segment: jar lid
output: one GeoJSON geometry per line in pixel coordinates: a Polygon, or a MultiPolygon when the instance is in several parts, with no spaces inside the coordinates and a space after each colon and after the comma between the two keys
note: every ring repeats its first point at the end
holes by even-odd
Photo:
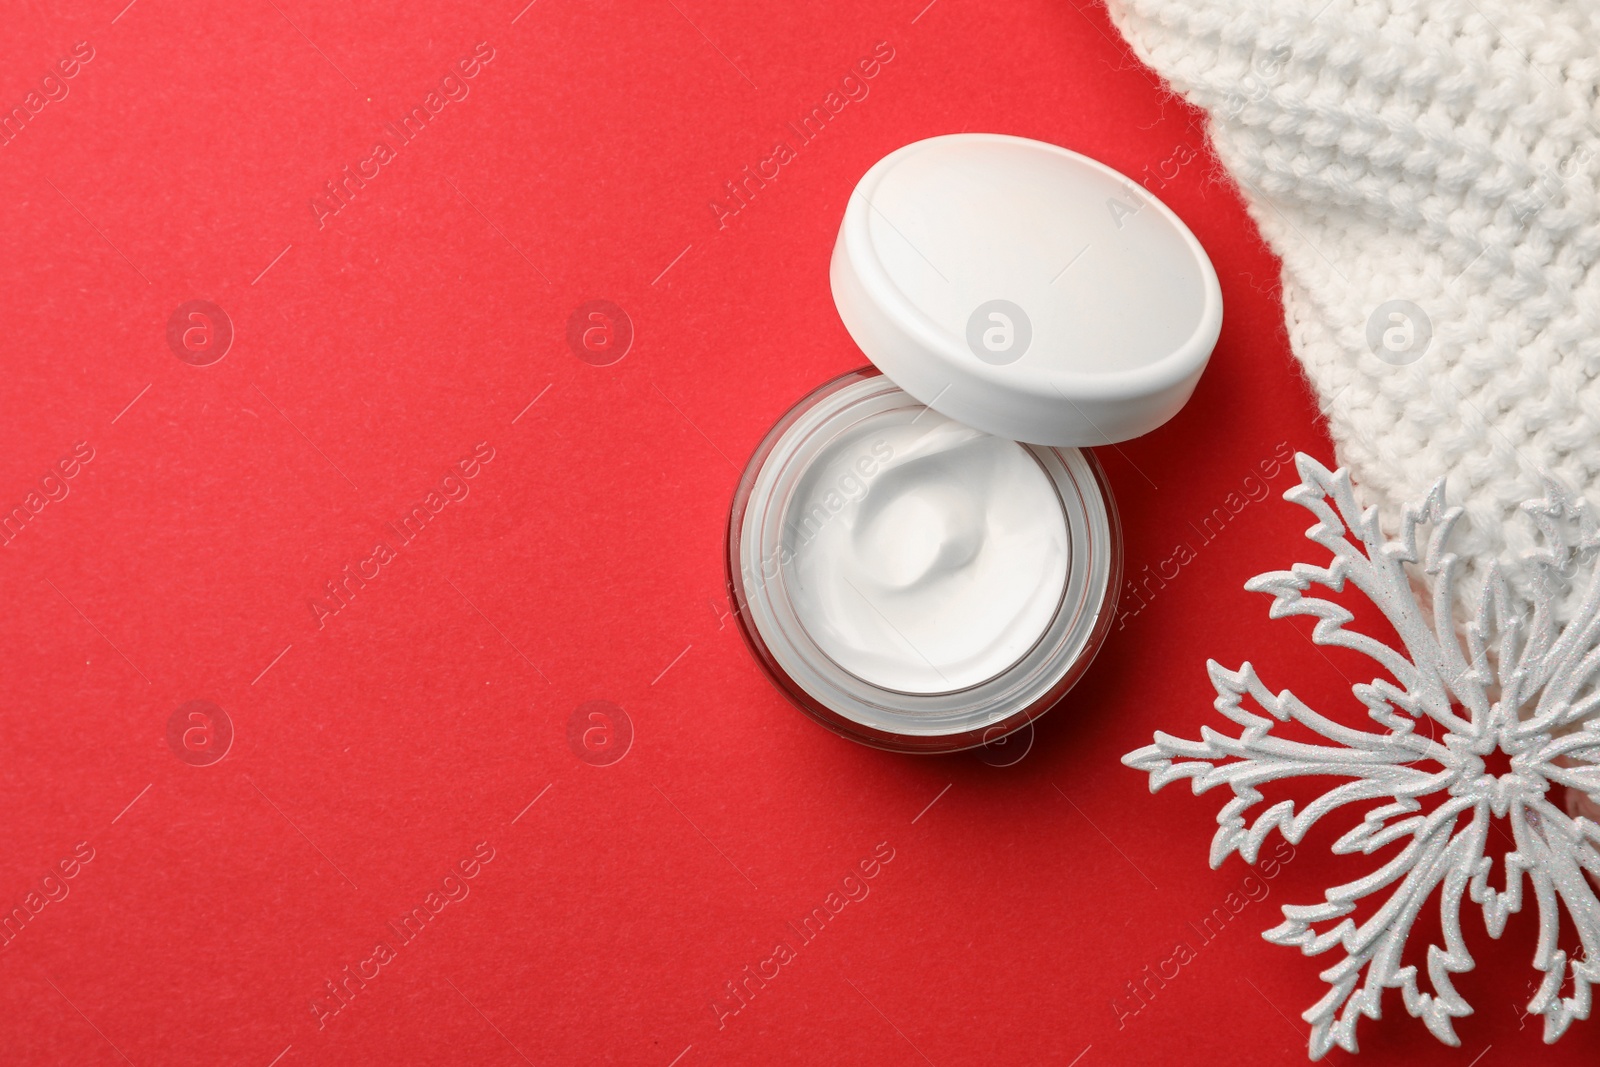
{"type": "Polygon", "coordinates": [[[1223,310],[1216,272],[1196,238],[1173,212],[1134,181],[1093,159],[1044,142],[997,134],[955,134],[915,142],[886,155],[863,176],[850,198],[831,260],[831,288],[842,321],[865,355],[904,391],[942,414],[985,432],[1032,444],[1083,447],[1121,441],[1148,432],[1170,419],[1189,398],[1218,338],[1223,310]]]}

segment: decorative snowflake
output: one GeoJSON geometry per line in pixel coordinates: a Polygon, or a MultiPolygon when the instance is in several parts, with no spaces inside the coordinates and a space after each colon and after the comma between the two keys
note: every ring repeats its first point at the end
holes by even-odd
{"type": "Polygon", "coordinates": [[[1310,1055],[1319,1060],[1334,1044],[1355,1053],[1358,1017],[1379,1018],[1383,990],[1399,988],[1406,1008],[1445,1044],[1459,1045],[1452,1021],[1473,1011],[1452,986],[1452,976],[1474,967],[1460,928],[1464,894],[1481,907],[1490,936],[1498,938],[1522,903],[1525,877],[1539,909],[1539,935],[1532,962],[1544,979],[1526,1008],[1543,1017],[1547,1044],[1591,1011],[1591,987],[1600,977],[1600,901],[1584,872],[1600,876],[1600,825],[1562,810],[1564,786],[1600,796],[1600,581],[1592,574],[1569,622],[1557,618],[1557,604],[1600,545],[1593,515],[1548,478],[1544,498],[1521,506],[1543,547],[1529,554],[1524,593],[1514,592],[1505,570],[1491,563],[1458,631],[1454,586],[1461,561],[1446,548],[1462,509],[1445,507],[1443,482],[1404,512],[1398,539],[1382,537],[1376,508],[1358,509],[1347,470],[1332,472],[1303,454],[1295,456],[1301,483],[1284,495],[1318,518],[1305,536],[1333,554],[1326,568],[1301,563],[1251,579],[1244,588],[1274,595],[1270,617],[1312,616],[1316,644],[1351,649],[1375,660],[1382,674],[1350,688],[1379,729],[1355,729],[1328,719],[1289,691],[1270,692],[1247,661],[1237,672],[1208,661],[1218,711],[1239,728],[1237,735],[1202,726],[1198,742],[1156,732],[1154,744],[1124,756],[1124,764],[1149,773],[1151,790],[1188,777],[1195,795],[1226,784],[1234,795],[1220,811],[1210,859],[1215,868],[1233,851],[1251,863],[1274,828],[1293,845],[1321,818],[1346,805],[1364,805],[1361,821],[1332,845],[1334,854],[1372,854],[1398,841],[1404,847],[1366,877],[1326,890],[1323,904],[1283,906],[1284,921],[1262,936],[1314,956],[1338,948],[1340,960],[1320,974],[1330,991],[1302,1016],[1311,1024],[1310,1055]],[[1308,592],[1314,584],[1338,593],[1350,582],[1386,616],[1405,647],[1402,651],[1349,627],[1351,611],[1308,592]],[[1427,989],[1419,985],[1419,967],[1399,962],[1416,918],[1438,892],[1443,942],[1426,946],[1427,989]],[[1303,776],[1342,780],[1301,810],[1289,799],[1259,809],[1262,784],[1303,776]],[[1514,847],[1500,850],[1504,888],[1491,886],[1490,819],[1508,820],[1514,847]],[[1315,744],[1273,735],[1280,723],[1296,723],[1326,740],[1315,744]],[[1582,949],[1572,958],[1558,944],[1563,912],[1582,949]],[[1497,750],[1509,758],[1509,773],[1487,772],[1484,757],[1497,750]],[[1432,599],[1415,591],[1411,571],[1432,581],[1432,599]],[[1370,896],[1369,917],[1358,922],[1351,915],[1370,896]],[[1424,527],[1430,530],[1424,554],[1417,550],[1424,527]],[[1267,714],[1245,709],[1246,696],[1267,714]]]}

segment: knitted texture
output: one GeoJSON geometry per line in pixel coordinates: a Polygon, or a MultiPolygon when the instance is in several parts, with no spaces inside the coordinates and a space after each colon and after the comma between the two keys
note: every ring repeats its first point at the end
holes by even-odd
{"type": "Polygon", "coordinates": [[[1254,221],[1282,262],[1282,291],[1290,343],[1329,420],[1338,464],[1351,468],[1364,504],[1378,504],[1391,531],[1404,501],[1423,499],[1436,479],[1447,476],[1447,499],[1466,511],[1459,544],[1466,563],[1464,589],[1478,586],[1490,558],[1514,565],[1533,544],[1530,524],[1515,514],[1522,501],[1541,497],[1546,474],[1588,501],[1600,501],[1600,199],[1597,195],[1600,149],[1600,8],[1546,0],[1109,0],[1109,12],[1138,55],[1184,97],[1207,112],[1214,151],[1239,185],[1254,221]]]}

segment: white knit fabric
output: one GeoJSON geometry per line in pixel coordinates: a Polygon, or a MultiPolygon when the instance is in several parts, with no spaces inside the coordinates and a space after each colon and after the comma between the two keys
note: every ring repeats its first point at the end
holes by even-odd
{"type": "Polygon", "coordinates": [[[1600,504],[1600,270],[1600,104],[1600,5],[1580,0],[1109,0],[1110,14],[1140,56],[1188,100],[1207,111],[1216,154],[1238,182],[1253,218],[1282,261],[1282,289],[1290,342],[1329,418],[1338,462],[1351,468],[1365,503],[1380,505],[1392,530],[1403,502],[1421,500],[1436,479],[1448,476],[1448,500],[1467,509],[1456,543],[1469,562],[1469,588],[1492,556],[1511,563],[1533,544],[1517,505],[1542,495],[1541,471],[1600,504]],[[1431,323],[1431,341],[1409,307],[1379,315],[1378,334],[1391,329],[1382,359],[1369,342],[1369,319],[1391,301],[1408,301],[1431,323]]]}

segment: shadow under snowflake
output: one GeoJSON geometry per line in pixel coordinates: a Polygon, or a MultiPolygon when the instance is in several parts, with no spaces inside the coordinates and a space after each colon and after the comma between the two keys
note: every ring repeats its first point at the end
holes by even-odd
{"type": "Polygon", "coordinates": [[[1600,979],[1600,900],[1584,872],[1600,877],[1600,825],[1567,812],[1550,789],[1600,796],[1600,582],[1591,577],[1569,620],[1557,611],[1573,578],[1600,548],[1600,535],[1586,506],[1548,478],[1544,498],[1522,505],[1543,546],[1529,555],[1524,592],[1515,592],[1503,568],[1491,562],[1458,630],[1456,582],[1462,561],[1446,547],[1463,509],[1445,506],[1442,480],[1420,505],[1407,505],[1396,540],[1382,536],[1376,508],[1358,508],[1347,470],[1330,471],[1309,457],[1295,455],[1301,483],[1283,495],[1318,519],[1305,536],[1332,553],[1326,568],[1302,563],[1252,578],[1244,588],[1273,595],[1270,618],[1313,617],[1313,642],[1363,653],[1388,675],[1350,687],[1380,731],[1349,728],[1313,710],[1287,689],[1273,694],[1247,661],[1235,672],[1209,660],[1216,710],[1240,728],[1235,735],[1203,726],[1197,742],[1157,732],[1153,744],[1124,756],[1124,764],[1149,774],[1151,791],[1187,777],[1196,795],[1226,784],[1234,794],[1219,812],[1209,860],[1214,868],[1235,851],[1250,864],[1273,829],[1295,845],[1320,818],[1346,805],[1377,801],[1331,848],[1336,855],[1372,854],[1398,842],[1399,852],[1365,877],[1326,890],[1323,904],[1282,906],[1284,921],[1262,936],[1311,956],[1340,948],[1343,958],[1320,974],[1330,991],[1302,1016],[1311,1025],[1310,1056],[1319,1060],[1334,1044],[1355,1053],[1358,1017],[1379,1018],[1383,990],[1399,988],[1406,1008],[1445,1044],[1459,1045],[1452,1021],[1473,1012],[1450,978],[1474,967],[1460,928],[1463,896],[1481,907],[1490,936],[1498,939],[1531,884],[1540,919],[1533,964],[1544,976],[1527,1009],[1543,1017],[1547,1044],[1591,1011],[1591,986],[1600,979]],[[1307,593],[1314,584],[1338,594],[1350,583],[1386,617],[1405,648],[1399,650],[1348,626],[1355,616],[1339,603],[1307,593]],[[1427,990],[1418,985],[1418,966],[1401,964],[1414,922],[1438,891],[1443,943],[1426,946],[1427,990]],[[1258,786],[1303,777],[1345,779],[1298,811],[1290,799],[1251,811],[1265,800],[1258,786]],[[1506,887],[1491,886],[1490,820],[1509,820],[1514,846],[1500,852],[1506,887]],[[1563,908],[1583,947],[1573,959],[1558,944],[1563,908]],[[1317,744],[1273,735],[1279,724],[1294,724],[1322,738],[1317,744]],[[1431,602],[1414,587],[1407,567],[1417,567],[1432,587],[1431,602]],[[1491,773],[1485,757],[1510,765],[1506,773],[1491,773]],[[1247,697],[1268,715],[1244,708],[1247,697]]]}

